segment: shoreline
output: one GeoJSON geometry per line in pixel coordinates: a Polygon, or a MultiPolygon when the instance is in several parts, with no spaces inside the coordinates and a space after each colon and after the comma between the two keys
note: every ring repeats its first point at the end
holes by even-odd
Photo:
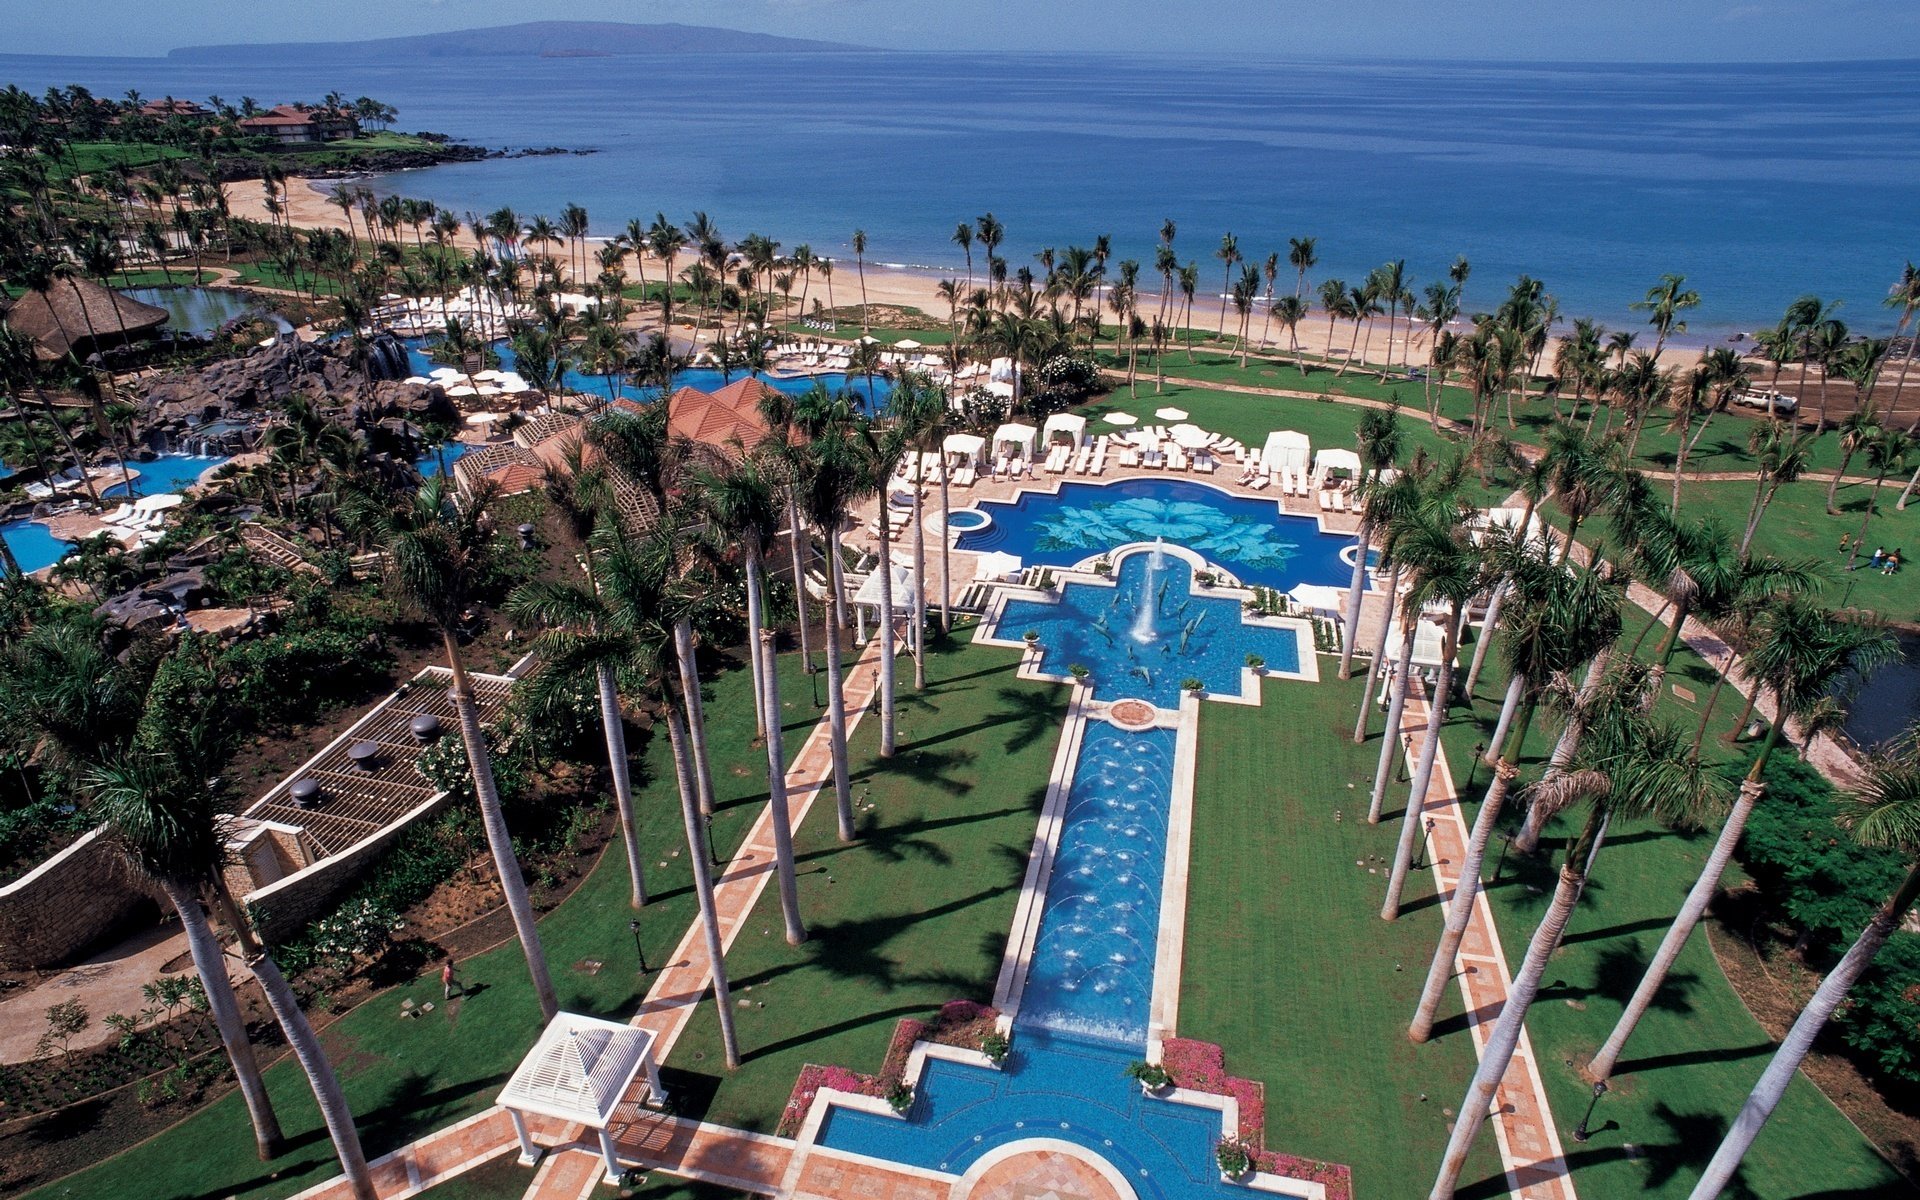
{"type": "MultiPolygon", "coordinates": [[[[867,260],[864,273],[867,302],[920,309],[937,328],[947,326],[947,304],[937,290],[942,279],[965,281],[964,271],[867,260]]],[[[1383,316],[1355,340],[1351,324],[1331,322],[1316,310],[1296,330],[1301,352],[1334,361],[1347,357],[1349,344],[1355,360],[1379,364],[1388,353],[1390,336],[1383,316]]],[[[348,231],[348,220],[332,201],[333,185],[344,180],[301,178],[289,179],[282,219],[297,227],[348,231]]],[[[1754,346],[1750,336],[1740,342],[1680,335],[1669,339],[1659,358],[1662,367],[1691,368],[1705,349],[1731,345],[1744,354],[1754,346]]],[[[232,214],[263,223],[269,220],[259,179],[222,184],[232,214]]],[[[1192,330],[1211,334],[1224,322],[1230,334],[1237,317],[1226,299],[1201,291],[1193,299],[1192,330]]],[[[1429,338],[1423,326],[1412,329],[1410,347],[1404,315],[1391,333],[1392,352],[1415,366],[1426,366],[1429,338]]],[[[859,274],[843,257],[834,260],[833,307],[843,310],[859,305],[859,274]]],[[[1251,327],[1252,349],[1286,353],[1292,347],[1276,326],[1265,343],[1259,340],[1263,322],[1257,312],[1251,327]]],[[[1159,284],[1143,271],[1140,314],[1149,319],[1158,306],[1159,284]]],[[[464,225],[452,244],[465,251],[476,247],[475,240],[464,225]]],[[[649,284],[660,279],[656,270],[645,270],[645,263],[658,267],[661,261],[648,255],[641,267],[649,284]]],[[[1562,337],[1550,336],[1541,364],[1548,366],[1562,337]]],[[[827,300],[822,282],[815,278],[807,298],[827,300]]],[[[614,239],[590,235],[585,242],[595,250],[614,239]]],[[[638,283],[641,277],[631,262],[624,270],[628,280],[638,283]]],[[[1452,328],[1464,330],[1468,324],[1458,320],[1452,328]]],[[[1651,347],[1650,330],[1643,340],[1651,347]]],[[[982,274],[976,269],[976,287],[982,274]]]]}

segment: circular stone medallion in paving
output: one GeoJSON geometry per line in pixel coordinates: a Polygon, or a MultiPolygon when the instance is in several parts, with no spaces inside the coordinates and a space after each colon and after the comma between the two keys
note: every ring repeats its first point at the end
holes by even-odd
{"type": "Polygon", "coordinates": [[[1050,1139],[1030,1139],[999,1148],[980,1159],[953,1188],[950,1200],[1136,1200],[1136,1194],[1115,1168],[1091,1152],[1071,1144],[1050,1139]]]}
{"type": "Polygon", "coordinates": [[[1138,731],[1155,726],[1158,714],[1154,706],[1138,699],[1125,699],[1110,704],[1107,713],[1110,722],[1125,730],[1138,731]]]}

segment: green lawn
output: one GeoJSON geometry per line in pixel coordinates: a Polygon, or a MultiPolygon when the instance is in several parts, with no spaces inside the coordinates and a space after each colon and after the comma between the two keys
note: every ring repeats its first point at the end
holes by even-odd
{"type": "Polygon", "coordinates": [[[78,142],[69,145],[68,152],[49,159],[49,168],[63,176],[76,171],[80,174],[90,174],[119,164],[131,168],[142,168],[167,160],[185,159],[190,155],[188,151],[175,147],[149,143],[102,142],[78,142]]]}
{"type": "MultiPolygon", "coordinates": [[[[1773,1049],[1714,961],[1704,930],[1695,932],[1659,1000],[1637,1031],[1609,1093],[1598,1105],[1591,1142],[1566,1144],[1575,1182],[1585,1195],[1685,1197],[1773,1049]]],[[[1575,1070],[1605,1039],[1711,845],[1711,832],[1679,833],[1648,822],[1621,822],[1611,829],[1591,882],[1528,1018],[1528,1027],[1563,1133],[1578,1121],[1592,1094],[1575,1070]]],[[[1915,1196],[1837,1109],[1803,1078],[1796,1082],[1747,1160],[1741,1179],[1754,1200],[1781,1200],[1808,1195],[1808,1163],[1819,1163],[1820,1196],[1915,1196]]],[[[1550,853],[1533,862],[1506,859],[1500,882],[1488,888],[1509,962],[1519,962],[1552,887],[1550,853]]],[[[1443,737],[1450,765],[1464,788],[1475,745],[1488,741],[1505,682],[1496,644],[1470,713],[1458,707],[1443,737]]],[[[1713,679],[1712,668],[1683,647],[1676,655],[1655,713],[1694,729],[1713,679]],[[1693,700],[1677,695],[1674,685],[1690,690],[1693,700]]],[[[1731,747],[1717,735],[1730,731],[1743,700],[1729,688],[1716,708],[1702,752],[1710,762],[1744,760],[1749,747],[1731,747]]],[[[1556,725],[1543,718],[1528,742],[1526,759],[1536,770],[1551,750],[1556,725]]],[[[1471,821],[1489,774],[1484,765],[1473,769],[1466,816],[1471,821]]],[[[1550,830],[1542,850],[1557,853],[1574,820],[1564,816],[1550,830]]],[[[1389,811],[1397,821],[1407,790],[1389,789],[1389,811]]],[[[1628,623],[1627,642],[1651,619],[1635,610],[1628,623]]],[[[1506,823],[1517,828],[1522,805],[1510,800],[1506,823]]],[[[1656,629],[1641,646],[1648,658],[1661,633],[1656,629]]]]}
{"type": "Polygon", "coordinates": [[[278,263],[264,260],[242,264],[236,283],[308,294],[315,291],[324,296],[338,295],[340,291],[338,282],[330,277],[320,276],[317,281],[311,272],[303,271],[296,277],[285,272],[278,263]]]}
{"type": "MultiPolygon", "coordinates": [[[[1179,1033],[1222,1044],[1230,1071],[1265,1083],[1267,1147],[1351,1165],[1357,1197],[1423,1196],[1449,1136],[1446,1111],[1457,1105],[1474,1065],[1472,1046],[1464,1033],[1415,1047],[1404,1034],[1438,927],[1428,873],[1413,875],[1407,892],[1416,910],[1393,924],[1377,917],[1386,868],[1374,856],[1391,861],[1398,827],[1364,821],[1376,741],[1356,748],[1348,736],[1362,683],[1267,681],[1261,707],[1202,704],[1179,1033]]],[[[1491,1135],[1469,1160],[1469,1180],[1499,1172],[1491,1135]]],[[[1460,1011],[1457,993],[1449,993],[1444,1011],[1450,1019],[1460,1011]]]]}
{"type": "Polygon", "coordinates": [[[878,758],[878,714],[866,716],[852,741],[852,781],[862,836],[850,847],[837,841],[831,788],[817,799],[796,838],[801,902],[811,936],[798,949],[783,941],[777,891],[770,885],[729,956],[744,1064],[732,1074],[722,1070],[717,1019],[709,1006],[700,1009],[670,1055],[666,1082],[682,1109],[736,1127],[772,1131],[804,1062],[877,1070],[898,1019],[925,1016],[951,998],[989,1001],[1065,713],[1068,688],[1016,679],[1017,652],[957,642],[929,656],[927,692],[912,691],[910,664],[902,662],[897,756],[889,763],[878,758]]]}
{"type": "MultiPolygon", "coordinates": [[[[434,970],[361,1006],[322,1033],[355,1112],[369,1158],[486,1108],[539,1031],[538,1015],[518,945],[510,942],[460,965],[472,997],[444,1006],[434,970]],[[433,1001],[439,1008],[426,1020],[400,1020],[399,1004],[406,999],[433,1001]]],[[[230,1094],[165,1133],[78,1175],[30,1194],[36,1197],[139,1195],[149,1200],[210,1196],[281,1197],[338,1172],[304,1078],[289,1060],[265,1073],[292,1148],[273,1164],[258,1163],[240,1097],[230,1094]]],[[[634,970],[625,860],[617,837],[587,880],[539,925],[562,1008],[616,1018],[632,1013],[649,982],[634,970]]],[[[646,781],[639,800],[652,900],[639,917],[650,962],[664,962],[696,914],[678,804],[663,737],[647,745],[635,785],[646,781]]],[[[718,812],[713,823],[715,843],[727,856],[738,846],[765,799],[765,750],[749,745],[753,724],[748,673],[736,670],[710,682],[708,714],[718,812]]],[[[816,719],[797,654],[780,660],[789,753],[795,753],[816,719]]]]}

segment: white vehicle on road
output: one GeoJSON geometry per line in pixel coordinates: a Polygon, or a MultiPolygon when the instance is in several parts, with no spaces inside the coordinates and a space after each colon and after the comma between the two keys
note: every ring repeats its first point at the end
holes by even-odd
{"type": "Polygon", "coordinates": [[[1736,404],[1766,411],[1772,414],[1791,414],[1797,409],[1797,398],[1775,390],[1760,388],[1748,388],[1736,393],[1732,401],[1736,404]]]}

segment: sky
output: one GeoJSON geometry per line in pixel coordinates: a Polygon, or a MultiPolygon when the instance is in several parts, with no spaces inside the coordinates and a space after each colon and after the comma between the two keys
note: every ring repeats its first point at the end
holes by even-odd
{"type": "Polygon", "coordinates": [[[1320,0],[569,0],[564,6],[532,0],[301,0],[297,3],[262,3],[258,0],[9,0],[7,51],[26,54],[153,56],[182,45],[272,41],[344,40],[482,27],[539,19],[674,21],[906,49],[999,51],[1106,51],[1230,55],[1378,57],[1526,61],[1646,61],[1739,62],[1912,57],[1920,29],[1920,4],[1912,0],[1358,0],[1338,4],[1320,0]]]}

